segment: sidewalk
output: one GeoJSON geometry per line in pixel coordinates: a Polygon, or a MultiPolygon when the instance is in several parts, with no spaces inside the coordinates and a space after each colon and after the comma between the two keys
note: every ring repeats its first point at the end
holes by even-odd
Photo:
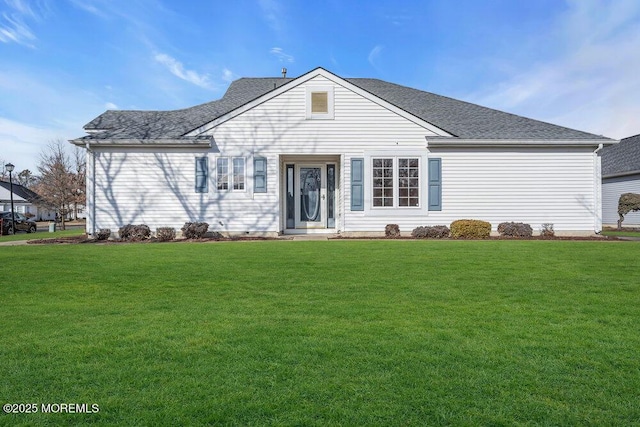
{"type": "Polygon", "coordinates": [[[14,241],[0,242],[0,246],[14,246],[27,245],[27,240],[34,240],[32,239],[29,239],[25,240],[18,240],[14,241]]]}

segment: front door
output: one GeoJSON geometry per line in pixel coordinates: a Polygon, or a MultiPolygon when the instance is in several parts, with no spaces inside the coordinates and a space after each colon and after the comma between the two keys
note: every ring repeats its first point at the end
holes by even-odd
{"type": "Polygon", "coordinates": [[[326,228],[327,205],[326,200],[327,196],[326,181],[326,165],[299,165],[296,167],[297,193],[295,200],[295,221],[296,228],[326,228]]]}

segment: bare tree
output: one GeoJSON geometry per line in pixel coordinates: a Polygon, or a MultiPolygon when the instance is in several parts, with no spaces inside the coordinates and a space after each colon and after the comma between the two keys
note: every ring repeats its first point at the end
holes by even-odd
{"type": "Polygon", "coordinates": [[[0,159],[0,180],[9,182],[9,174],[6,170],[6,161],[2,159],[0,159]]]}
{"type": "Polygon", "coordinates": [[[74,218],[78,220],[78,206],[86,206],[86,155],[84,149],[76,146],[74,149],[73,157],[74,165],[74,185],[75,197],[73,202],[74,206],[74,218]]]}
{"type": "Polygon", "coordinates": [[[37,183],[38,177],[33,174],[28,168],[16,174],[14,182],[20,185],[30,189],[37,183]]]}
{"type": "Polygon", "coordinates": [[[61,220],[61,229],[64,230],[66,217],[70,207],[77,199],[77,181],[70,158],[65,149],[66,145],[62,140],[58,140],[49,144],[40,155],[40,161],[38,167],[40,175],[40,179],[35,189],[45,202],[54,209],[61,220]]]}

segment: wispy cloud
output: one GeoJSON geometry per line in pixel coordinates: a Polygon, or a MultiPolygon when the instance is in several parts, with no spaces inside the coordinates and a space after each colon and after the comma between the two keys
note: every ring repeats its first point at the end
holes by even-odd
{"type": "Polygon", "coordinates": [[[609,3],[589,2],[576,0],[569,2],[570,7],[566,15],[561,18],[562,25],[554,41],[556,46],[566,46],[555,59],[529,66],[529,64],[515,65],[516,71],[506,80],[467,97],[470,101],[579,129],[616,138],[629,136],[640,132],[640,108],[637,104],[637,96],[640,92],[640,81],[636,76],[640,67],[640,27],[636,24],[640,14],[640,3],[634,0],[609,3]],[[633,103],[628,100],[632,97],[636,98],[633,103]]]}
{"type": "Polygon", "coordinates": [[[232,81],[237,79],[238,77],[237,75],[230,70],[224,67],[222,75],[222,80],[226,82],[232,82],[232,81]]]}
{"type": "Polygon", "coordinates": [[[104,12],[104,8],[99,8],[93,4],[84,0],[69,0],[74,6],[89,13],[102,18],[106,18],[107,14],[104,12]]]}
{"type": "Polygon", "coordinates": [[[7,7],[7,11],[3,12],[0,21],[0,41],[4,43],[16,43],[31,48],[35,48],[34,42],[37,38],[27,22],[27,20],[41,21],[41,16],[47,9],[46,3],[37,3],[38,9],[36,12],[32,7],[32,3],[21,0],[4,0],[7,7]]]}
{"type": "Polygon", "coordinates": [[[117,105],[111,102],[107,102],[104,107],[108,110],[117,110],[119,109],[117,105]]]}
{"type": "Polygon", "coordinates": [[[182,63],[167,54],[160,53],[155,55],[154,59],[159,63],[166,67],[171,73],[181,79],[198,86],[206,89],[213,90],[217,89],[213,83],[212,83],[208,74],[201,74],[195,71],[185,69],[182,63]]]}
{"type": "Polygon", "coordinates": [[[370,52],[368,56],[368,62],[375,68],[377,68],[377,61],[380,56],[382,51],[385,47],[382,45],[376,45],[370,52]]]}
{"type": "Polygon", "coordinates": [[[274,47],[270,49],[270,53],[276,56],[280,62],[284,62],[293,63],[295,60],[294,56],[288,54],[284,52],[282,48],[278,47],[274,47]]]}
{"type": "Polygon", "coordinates": [[[262,10],[264,18],[268,24],[271,29],[277,33],[279,33],[282,31],[281,10],[281,6],[278,1],[274,0],[257,0],[262,10]]]}

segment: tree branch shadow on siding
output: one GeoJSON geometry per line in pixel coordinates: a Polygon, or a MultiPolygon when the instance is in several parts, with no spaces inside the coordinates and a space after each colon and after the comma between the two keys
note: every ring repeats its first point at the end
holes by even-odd
{"type": "MultiPolygon", "coordinates": [[[[251,113],[250,125],[232,125],[233,131],[227,128],[224,132],[224,146],[220,150],[215,140],[216,128],[201,135],[212,137],[213,147],[202,151],[189,148],[179,150],[152,148],[151,144],[142,144],[140,149],[133,152],[151,154],[153,165],[146,163],[145,168],[137,173],[150,179],[159,180],[155,186],[137,188],[131,187],[127,206],[123,207],[119,192],[123,191],[123,186],[114,189],[115,178],[126,168],[130,167],[127,152],[109,153],[100,153],[101,172],[96,177],[96,210],[108,217],[111,224],[120,227],[128,223],[155,219],[150,222],[151,227],[169,226],[179,228],[186,222],[203,221],[209,223],[211,231],[251,232],[256,231],[281,231],[280,214],[280,201],[275,194],[281,186],[280,178],[276,172],[280,161],[279,154],[303,154],[299,151],[289,150],[285,147],[274,151],[273,146],[282,145],[283,136],[304,126],[304,117],[293,119],[286,114],[287,108],[283,108],[284,113],[279,110],[266,112],[251,113]],[[216,166],[213,162],[218,155],[226,157],[243,156],[246,160],[246,192],[217,191],[215,179],[216,166]],[[267,157],[269,166],[267,194],[253,192],[253,176],[249,173],[255,157],[267,157]],[[202,156],[209,157],[208,193],[195,193],[195,159],[202,156]],[[176,203],[167,207],[157,200],[165,190],[173,195],[163,203],[176,203]],[[106,205],[102,207],[98,196],[106,201],[106,205]],[[158,216],[163,216],[163,220],[158,222],[158,216]],[[187,164],[185,158],[190,158],[187,164]]],[[[303,142],[306,155],[316,155],[318,135],[303,129],[302,133],[305,137],[303,142]]],[[[149,135],[141,135],[140,141],[144,142],[149,135]]],[[[96,219],[96,227],[101,227],[100,221],[96,219]]]]}
{"type": "MultiPolygon", "coordinates": [[[[133,215],[129,214],[125,216],[121,207],[123,200],[117,196],[116,179],[120,176],[122,172],[128,157],[126,153],[119,153],[116,157],[113,153],[107,152],[95,153],[95,163],[94,168],[100,167],[102,173],[99,180],[95,174],[95,184],[94,208],[97,216],[98,213],[106,216],[110,219],[109,226],[114,225],[121,227],[129,223],[134,223],[142,213],[146,202],[146,193],[134,193],[133,189],[127,189],[131,194],[135,194],[137,208],[133,210],[133,215]],[[102,201],[106,201],[106,205],[102,205],[102,201]]],[[[101,224],[95,224],[99,227],[101,224]]]]}
{"type": "MultiPolygon", "coordinates": [[[[287,99],[279,108],[264,110],[260,108],[243,113],[238,122],[233,121],[229,126],[223,125],[223,129],[214,128],[197,136],[211,138],[212,146],[209,150],[194,153],[188,168],[176,168],[169,153],[154,153],[156,164],[162,172],[162,179],[184,213],[185,221],[204,221],[210,224],[210,231],[254,232],[269,231],[281,232],[280,214],[281,182],[277,172],[280,154],[289,154],[280,149],[275,151],[274,146],[282,144],[282,137],[308,123],[303,116],[293,119],[288,111],[302,107],[287,99]],[[237,155],[246,158],[246,173],[245,192],[219,191],[216,187],[216,167],[215,160],[218,156],[233,157],[237,155]],[[267,193],[253,193],[253,175],[249,173],[253,166],[253,160],[257,157],[266,157],[268,162],[267,193]],[[195,158],[205,155],[209,158],[208,193],[195,193],[195,158]]],[[[310,155],[315,153],[317,146],[317,135],[303,132],[309,136],[304,139],[304,151],[310,155]]]]}

